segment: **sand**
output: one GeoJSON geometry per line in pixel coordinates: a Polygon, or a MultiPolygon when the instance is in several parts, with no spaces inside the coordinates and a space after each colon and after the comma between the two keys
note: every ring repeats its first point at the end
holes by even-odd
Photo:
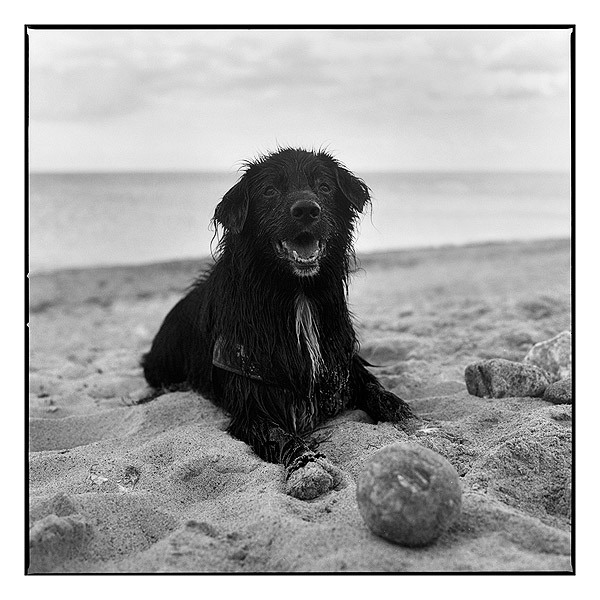
{"type": "Polygon", "coordinates": [[[199,260],[146,266],[70,270],[33,276],[30,285],[30,458],[29,467],[30,573],[279,572],[396,572],[571,571],[571,405],[556,405],[534,398],[483,399],[467,394],[463,369],[474,360],[498,357],[521,361],[532,345],[571,328],[569,241],[494,244],[373,254],[361,257],[362,269],[355,275],[350,295],[364,354],[387,387],[406,399],[422,421],[410,435],[389,423],[374,424],[363,411],[352,411],[333,420],[323,430],[322,450],[346,474],[342,487],[310,502],[284,495],[283,467],[262,462],[248,446],[226,434],[227,416],[207,400],[191,392],[168,393],[147,404],[135,405],[135,400],[146,388],[138,362],[167,312],[197,274],[199,260]],[[386,445],[410,439],[443,454],[459,472],[463,497],[462,515],[434,545],[418,549],[405,548],[377,537],[368,530],[357,509],[355,481],[369,456],[386,445]]]}

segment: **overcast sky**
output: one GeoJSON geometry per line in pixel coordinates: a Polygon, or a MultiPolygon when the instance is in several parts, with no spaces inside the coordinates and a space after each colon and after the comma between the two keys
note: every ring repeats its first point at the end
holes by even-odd
{"type": "Polygon", "coordinates": [[[569,170],[570,162],[569,30],[252,30],[29,30],[30,103],[30,169],[35,170],[236,170],[240,161],[280,145],[326,146],[353,170],[569,170]]]}

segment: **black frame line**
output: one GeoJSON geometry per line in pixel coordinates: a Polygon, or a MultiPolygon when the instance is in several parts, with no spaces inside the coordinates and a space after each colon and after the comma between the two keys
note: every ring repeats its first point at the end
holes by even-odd
{"type": "Polygon", "coordinates": [[[25,513],[24,517],[25,556],[24,574],[28,576],[74,576],[105,575],[109,576],[162,575],[175,576],[182,575],[235,576],[294,575],[331,575],[335,576],[370,575],[439,575],[444,576],[485,575],[504,576],[551,575],[575,575],[576,531],[575,472],[575,453],[576,427],[575,423],[576,329],[575,301],[576,261],[575,229],[576,191],[575,103],[576,75],[576,24],[510,24],[501,24],[195,24],[24,24],[24,209],[24,229],[25,233],[24,250],[24,287],[25,291],[24,326],[25,358],[24,362],[25,394],[24,402],[25,412],[24,430],[25,434],[25,513]],[[571,477],[572,524],[571,539],[571,571],[539,571],[499,572],[495,571],[451,572],[424,571],[420,572],[356,572],[322,573],[300,572],[281,573],[267,572],[235,573],[159,573],[147,572],[125,573],[28,573],[29,559],[29,464],[28,460],[29,450],[29,230],[29,42],[28,29],[37,30],[199,30],[217,29],[238,30],[284,30],[289,29],[318,30],[473,30],[572,29],[570,41],[571,161],[571,287],[572,349],[572,379],[573,383],[572,420],[573,435],[571,477]]]}

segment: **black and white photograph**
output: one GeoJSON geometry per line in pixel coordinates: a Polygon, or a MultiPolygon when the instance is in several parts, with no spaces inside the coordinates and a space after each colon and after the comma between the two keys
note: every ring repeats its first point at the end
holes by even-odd
{"type": "Polygon", "coordinates": [[[26,530],[25,574],[573,574],[573,333],[575,24],[470,25],[248,25],[25,25],[26,212],[26,530]]]}

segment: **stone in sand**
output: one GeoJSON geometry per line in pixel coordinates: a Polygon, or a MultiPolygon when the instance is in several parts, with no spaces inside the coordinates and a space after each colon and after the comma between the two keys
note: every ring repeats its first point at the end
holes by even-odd
{"type": "Polygon", "coordinates": [[[556,404],[572,404],[572,379],[569,377],[553,383],[547,387],[544,393],[543,399],[556,404]]]}
{"type": "Polygon", "coordinates": [[[29,573],[44,572],[56,568],[63,560],[75,556],[82,546],[89,540],[93,533],[92,526],[79,513],[66,516],[58,516],[54,514],[50,514],[34,523],[29,532],[29,556],[30,560],[29,573]]]}
{"type": "Polygon", "coordinates": [[[524,358],[524,362],[530,364],[537,366],[547,371],[552,382],[572,376],[572,337],[570,331],[564,331],[551,339],[535,344],[524,358]]]}
{"type": "Polygon", "coordinates": [[[454,468],[445,458],[433,451],[417,444],[399,443],[384,447],[373,455],[360,475],[357,484],[357,500],[360,513],[368,527],[375,534],[402,545],[414,547],[424,546],[433,542],[452,524],[460,513],[462,497],[458,474],[454,468]]]}
{"type": "Polygon", "coordinates": [[[487,398],[520,397],[541,397],[550,382],[547,373],[536,366],[502,359],[492,359],[474,363],[468,366],[465,371],[465,379],[468,391],[472,395],[487,398]]]}

